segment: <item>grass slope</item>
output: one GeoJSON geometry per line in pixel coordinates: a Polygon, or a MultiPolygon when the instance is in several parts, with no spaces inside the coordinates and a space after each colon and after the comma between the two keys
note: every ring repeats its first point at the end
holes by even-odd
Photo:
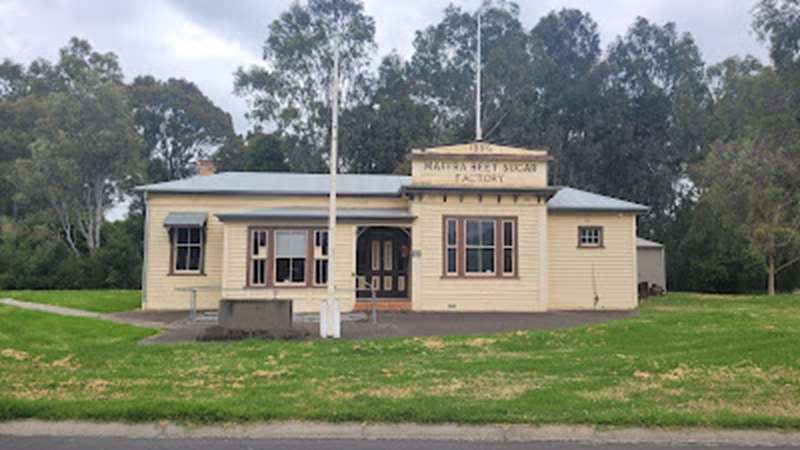
{"type": "Polygon", "coordinates": [[[170,346],[138,346],[137,341],[155,331],[87,319],[71,318],[0,307],[0,419],[25,418],[147,421],[164,419],[193,422],[208,422],[295,419],[342,421],[488,422],[666,426],[767,427],[800,428],[800,296],[758,297],[732,297],[675,294],[645,304],[638,318],[562,331],[518,332],[492,336],[404,339],[369,341],[267,342],[252,341],[230,344],[185,344],[170,346]]]}
{"type": "Polygon", "coordinates": [[[10,298],[22,301],[54,305],[102,313],[106,313],[127,311],[139,308],[141,301],[141,292],[137,290],[56,290],[24,291],[0,291],[0,298],[10,298]]]}

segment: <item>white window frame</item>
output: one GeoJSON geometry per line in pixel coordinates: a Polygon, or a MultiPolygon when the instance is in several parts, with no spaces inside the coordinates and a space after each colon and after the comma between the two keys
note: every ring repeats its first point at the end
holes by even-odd
{"type": "Polygon", "coordinates": [[[205,239],[203,227],[195,226],[176,226],[171,228],[172,238],[172,257],[170,273],[182,275],[189,274],[195,275],[203,273],[204,267],[204,243],[205,239]],[[197,269],[190,269],[191,253],[192,248],[199,248],[198,266],[197,269]],[[179,248],[186,248],[186,269],[178,269],[179,248]],[[187,230],[187,242],[183,243],[179,243],[179,238],[180,230],[187,230]],[[199,242],[195,243],[191,243],[191,234],[195,229],[199,234],[199,242]]]}
{"type": "Polygon", "coordinates": [[[464,275],[472,277],[477,276],[496,276],[497,272],[497,219],[493,218],[465,218],[463,221],[463,230],[464,256],[463,260],[464,268],[464,275]],[[481,231],[482,223],[490,223],[492,228],[493,244],[491,245],[484,244],[482,241],[483,233],[479,232],[479,244],[469,244],[468,225],[471,222],[479,222],[479,231],[481,231]],[[477,272],[469,271],[468,256],[471,249],[477,249],[479,257],[478,267],[482,267],[483,250],[492,249],[492,271],[479,271],[477,272]]]}
{"type": "Polygon", "coordinates": [[[308,244],[309,234],[308,230],[288,229],[278,229],[273,231],[273,241],[272,243],[274,251],[273,264],[273,281],[275,286],[306,286],[308,283],[308,265],[309,261],[308,248],[308,244]],[[305,243],[303,256],[280,256],[278,252],[279,248],[278,242],[279,236],[284,233],[295,234],[301,233],[305,234],[305,243]],[[293,272],[293,267],[295,260],[303,259],[303,279],[300,281],[284,281],[278,280],[278,259],[289,259],[289,267],[290,279],[293,272]]]}
{"type": "Polygon", "coordinates": [[[603,248],[603,226],[580,226],[578,229],[578,248],[603,248]]]}

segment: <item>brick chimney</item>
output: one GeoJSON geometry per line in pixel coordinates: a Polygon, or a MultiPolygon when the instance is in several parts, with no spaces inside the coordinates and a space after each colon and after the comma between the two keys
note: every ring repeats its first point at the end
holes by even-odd
{"type": "Polygon", "coordinates": [[[216,170],[214,163],[210,160],[205,159],[197,161],[197,175],[201,176],[205,176],[214,175],[216,170]]]}

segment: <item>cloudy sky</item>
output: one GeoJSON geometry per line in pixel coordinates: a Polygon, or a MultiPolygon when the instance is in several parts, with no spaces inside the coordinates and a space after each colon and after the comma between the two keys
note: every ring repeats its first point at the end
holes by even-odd
{"type": "MultiPolygon", "coordinates": [[[[151,74],[161,78],[183,77],[195,82],[217,104],[232,114],[237,130],[242,133],[250,127],[244,115],[247,109],[246,101],[232,94],[233,72],[240,66],[258,63],[268,24],[288,7],[290,0],[19,0],[0,0],[0,57],[26,63],[38,57],[56,60],[58,51],[72,35],[87,38],[98,50],[115,52],[119,57],[128,80],[139,74],[151,74]]],[[[708,63],[717,62],[730,55],[749,53],[766,60],[766,50],[756,39],[750,27],[751,10],[756,0],[519,0],[523,24],[529,29],[548,11],[565,7],[578,8],[589,12],[598,23],[604,48],[618,35],[623,33],[638,15],[661,24],[676,21],[679,31],[692,33],[708,63]]],[[[379,55],[396,48],[404,56],[411,55],[413,32],[439,21],[445,6],[452,2],[470,9],[476,8],[480,0],[365,0],[366,10],[376,21],[379,55]]]]}

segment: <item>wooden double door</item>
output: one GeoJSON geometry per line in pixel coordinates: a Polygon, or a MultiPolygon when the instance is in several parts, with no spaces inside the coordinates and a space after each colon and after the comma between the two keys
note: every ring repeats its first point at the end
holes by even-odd
{"type": "Polygon", "coordinates": [[[403,299],[408,298],[409,276],[410,240],[407,231],[401,228],[383,227],[370,227],[361,231],[358,239],[357,252],[357,270],[356,285],[358,298],[370,298],[372,288],[377,298],[386,298],[403,299]]]}

